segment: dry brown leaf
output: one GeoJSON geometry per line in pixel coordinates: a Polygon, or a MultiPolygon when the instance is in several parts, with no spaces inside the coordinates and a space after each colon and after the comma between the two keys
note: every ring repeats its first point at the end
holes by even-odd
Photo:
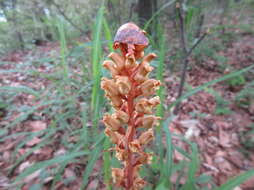
{"type": "Polygon", "coordinates": [[[41,142],[41,139],[37,137],[34,137],[34,138],[26,143],[27,146],[33,146],[41,142]]]}
{"type": "Polygon", "coordinates": [[[249,179],[240,186],[245,190],[245,189],[248,190],[253,190],[254,188],[254,177],[252,177],[249,179]]]}
{"type": "Polygon", "coordinates": [[[231,143],[231,135],[230,133],[225,131],[221,128],[219,128],[219,142],[221,146],[227,148],[232,146],[231,143]]]}
{"type": "Polygon", "coordinates": [[[45,130],[47,128],[47,124],[45,122],[41,121],[37,120],[39,121],[31,121],[29,124],[32,129],[33,132],[37,132],[43,130],[45,130]]]}
{"type": "Polygon", "coordinates": [[[227,159],[233,163],[233,164],[239,168],[242,168],[243,166],[243,162],[245,158],[244,157],[240,152],[236,151],[229,151],[227,159]]]}
{"type": "Polygon", "coordinates": [[[66,168],[64,172],[64,176],[67,178],[76,178],[76,174],[75,173],[72,169],[68,168],[66,168]]]}
{"type": "Polygon", "coordinates": [[[30,175],[25,178],[24,181],[24,182],[28,183],[35,179],[36,178],[40,175],[41,170],[38,170],[36,171],[30,175]]]}
{"type": "Polygon", "coordinates": [[[19,169],[18,168],[19,173],[22,173],[24,170],[32,165],[33,164],[28,161],[25,161],[27,162],[22,162],[24,163],[20,164],[19,169]]]}
{"type": "Polygon", "coordinates": [[[97,179],[95,179],[91,181],[88,185],[86,189],[88,190],[97,189],[99,184],[99,180],[97,179]]]}

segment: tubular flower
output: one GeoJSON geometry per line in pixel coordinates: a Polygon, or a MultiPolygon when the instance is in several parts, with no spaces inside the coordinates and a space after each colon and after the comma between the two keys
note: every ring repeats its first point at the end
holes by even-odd
{"type": "Polygon", "coordinates": [[[149,63],[157,56],[153,53],[144,56],[144,49],[149,44],[143,45],[128,44],[120,41],[122,36],[118,36],[117,40],[117,44],[114,44],[114,48],[119,47],[122,52],[122,55],[115,53],[110,53],[108,57],[112,60],[104,61],[103,66],[111,72],[112,79],[102,78],[101,83],[101,87],[105,92],[105,96],[110,100],[111,104],[114,108],[114,114],[104,114],[103,121],[106,127],[105,132],[115,146],[112,150],[115,150],[117,159],[123,162],[123,168],[112,168],[112,173],[113,181],[117,187],[123,188],[126,190],[140,190],[144,187],[146,183],[139,175],[139,169],[141,165],[150,164],[152,160],[152,154],[144,152],[147,145],[154,137],[153,128],[159,124],[160,117],[153,116],[153,110],[160,102],[159,96],[151,97],[159,87],[161,85],[160,81],[153,79],[149,79],[149,73],[154,69],[149,63]],[[141,61],[137,63],[137,59],[141,59],[141,61]]]}
{"type": "Polygon", "coordinates": [[[139,118],[136,123],[136,127],[137,126],[141,128],[144,128],[149,129],[160,124],[159,123],[158,121],[162,118],[151,115],[147,115],[149,116],[144,116],[139,118]]]}

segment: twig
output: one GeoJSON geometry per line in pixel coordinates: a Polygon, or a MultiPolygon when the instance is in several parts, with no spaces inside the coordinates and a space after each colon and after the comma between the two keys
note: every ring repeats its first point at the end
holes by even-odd
{"type": "MultiPolygon", "coordinates": [[[[182,61],[181,59],[182,68],[181,79],[177,97],[177,99],[181,97],[182,95],[184,84],[185,84],[187,67],[188,67],[188,58],[192,52],[197,46],[205,37],[208,33],[210,31],[206,31],[194,44],[188,51],[187,48],[185,40],[185,33],[183,17],[181,11],[181,6],[179,2],[177,2],[176,7],[179,19],[180,29],[180,44],[182,51],[182,61]]],[[[176,116],[178,113],[181,102],[177,103],[173,112],[176,116]]]]}
{"type": "Polygon", "coordinates": [[[60,7],[56,2],[55,4],[54,0],[51,1],[51,2],[56,8],[59,12],[64,18],[66,20],[75,28],[79,30],[82,34],[86,32],[85,31],[73,22],[64,12],[65,11],[62,11],[60,7]]]}

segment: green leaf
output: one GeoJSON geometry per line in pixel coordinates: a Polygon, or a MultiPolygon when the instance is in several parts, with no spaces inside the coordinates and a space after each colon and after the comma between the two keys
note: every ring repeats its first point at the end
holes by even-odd
{"type": "Polygon", "coordinates": [[[88,179],[90,175],[91,174],[96,161],[97,161],[101,152],[101,146],[96,146],[91,153],[89,157],[87,165],[83,175],[83,181],[81,189],[84,189],[86,186],[88,182],[88,179]]]}
{"type": "Polygon", "coordinates": [[[21,86],[12,87],[14,86],[2,86],[0,87],[0,91],[13,91],[19,93],[25,93],[34,95],[35,97],[39,97],[40,95],[40,93],[26,86],[25,86],[19,85],[21,86]]]}
{"type": "Polygon", "coordinates": [[[104,31],[105,37],[108,43],[108,47],[111,52],[115,50],[113,48],[113,44],[112,35],[110,30],[110,26],[109,26],[107,21],[105,17],[103,20],[104,31]]]}
{"type": "Polygon", "coordinates": [[[92,93],[92,109],[95,109],[96,105],[98,101],[98,95],[100,78],[101,66],[100,60],[101,56],[102,49],[101,44],[101,35],[103,20],[104,11],[104,7],[101,7],[99,11],[98,12],[96,20],[93,31],[93,37],[92,56],[92,67],[93,77],[94,83],[92,93]]]}
{"type": "Polygon", "coordinates": [[[55,164],[67,161],[73,161],[74,158],[86,155],[90,154],[89,153],[88,151],[81,151],[83,152],[78,152],[68,153],[67,155],[59,156],[50,160],[43,161],[35,164],[28,168],[24,171],[15,179],[14,183],[16,183],[23,180],[26,177],[38,170],[44,169],[54,164],[55,164]]]}
{"type": "Polygon", "coordinates": [[[237,186],[241,184],[248,179],[253,176],[254,176],[254,170],[249,170],[251,171],[248,171],[242,174],[227,181],[226,183],[215,189],[213,190],[231,190],[237,186]]]}
{"type": "Polygon", "coordinates": [[[166,187],[165,183],[167,182],[164,181],[162,182],[157,186],[155,190],[171,190],[167,187],[166,187]]]}
{"type": "Polygon", "coordinates": [[[164,186],[168,188],[171,186],[170,182],[169,178],[170,179],[172,172],[172,167],[173,157],[172,159],[173,153],[173,148],[172,143],[171,134],[168,127],[173,117],[169,117],[162,123],[163,127],[163,131],[165,132],[166,136],[166,156],[165,163],[162,158],[161,160],[160,167],[161,173],[160,182],[162,183],[159,183],[164,185],[162,186],[163,185],[158,186],[161,188],[164,187],[164,186]]]}

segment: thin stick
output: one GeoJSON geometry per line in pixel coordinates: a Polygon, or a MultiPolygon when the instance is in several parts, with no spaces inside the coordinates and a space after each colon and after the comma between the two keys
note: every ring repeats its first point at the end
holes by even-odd
{"type": "MultiPolygon", "coordinates": [[[[195,43],[188,51],[187,48],[185,38],[185,33],[184,22],[183,17],[181,11],[181,7],[180,2],[177,2],[176,7],[177,13],[178,13],[180,28],[180,46],[182,50],[182,61],[181,59],[182,68],[181,79],[177,97],[177,99],[181,97],[182,96],[183,88],[185,83],[186,77],[186,73],[188,65],[188,59],[192,52],[197,46],[205,37],[208,33],[210,31],[206,31],[195,43]]],[[[176,116],[178,113],[181,102],[177,103],[173,112],[176,116]]]]}

